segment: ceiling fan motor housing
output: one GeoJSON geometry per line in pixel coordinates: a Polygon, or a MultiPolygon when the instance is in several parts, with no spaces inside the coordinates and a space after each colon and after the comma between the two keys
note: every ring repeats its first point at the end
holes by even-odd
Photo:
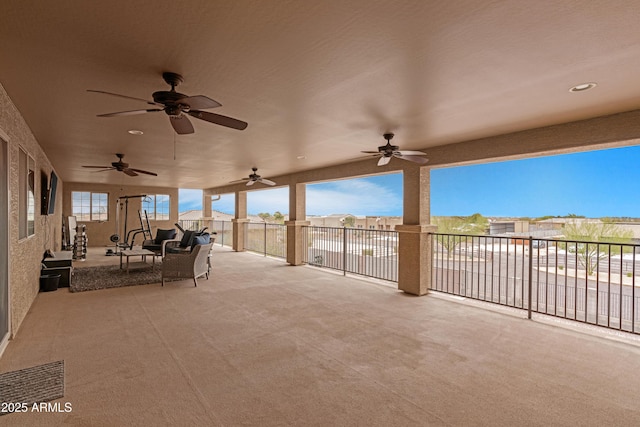
{"type": "Polygon", "coordinates": [[[164,110],[167,115],[172,116],[176,116],[180,115],[184,111],[189,111],[189,106],[185,104],[180,104],[180,101],[188,96],[174,91],[158,91],[153,93],[153,98],[155,103],[161,104],[165,106],[164,110]]]}
{"type": "Polygon", "coordinates": [[[385,144],[387,145],[380,146],[378,147],[378,151],[386,156],[391,156],[394,152],[399,150],[399,146],[390,145],[390,143],[385,144]]]}

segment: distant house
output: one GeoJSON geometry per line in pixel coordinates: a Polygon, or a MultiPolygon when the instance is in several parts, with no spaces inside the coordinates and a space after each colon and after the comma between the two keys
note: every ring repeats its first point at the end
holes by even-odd
{"type": "MultiPolygon", "coordinates": [[[[179,221],[208,221],[212,220],[217,221],[230,221],[235,218],[233,214],[229,214],[214,210],[212,210],[212,216],[205,218],[202,215],[202,210],[190,210],[178,214],[179,221]]],[[[264,223],[265,221],[260,217],[256,215],[246,215],[250,222],[257,222],[264,223]]]]}
{"type": "MultiPolygon", "coordinates": [[[[306,220],[309,221],[311,226],[324,227],[350,227],[363,229],[388,230],[395,230],[395,226],[402,223],[402,217],[398,216],[363,216],[348,214],[332,214],[328,215],[308,215],[306,220]]],[[[179,221],[230,221],[234,219],[234,215],[212,210],[212,217],[202,218],[202,210],[189,210],[179,214],[179,221]]],[[[250,222],[259,223],[269,222],[256,215],[246,215],[250,222]]],[[[288,215],[285,215],[285,220],[288,220],[288,215]]]]}
{"type": "Polygon", "coordinates": [[[402,224],[402,217],[396,216],[363,216],[348,214],[333,214],[329,215],[308,215],[306,219],[309,221],[311,226],[326,227],[350,227],[364,229],[389,230],[394,230],[396,225],[402,224]]]}

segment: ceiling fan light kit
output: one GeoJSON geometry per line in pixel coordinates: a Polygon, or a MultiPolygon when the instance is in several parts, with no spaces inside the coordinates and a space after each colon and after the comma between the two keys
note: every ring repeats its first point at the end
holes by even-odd
{"type": "Polygon", "coordinates": [[[177,134],[191,134],[195,132],[194,128],[187,116],[188,115],[204,121],[239,130],[244,130],[248,126],[246,122],[229,117],[200,110],[221,107],[220,103],[204,95],[189,96],[178,92],[175,89],[178,84],[183,82],[182,76],[176,73],[164,72],[162,76],[166,83],[172,87],[169,91],[157,91],[152,94],[153,101],[109,92],[89,89],[88,92],[99,93],[144,102],[157,108],[124,111],[104,114],[99,114],[98,117],[109,117],[133,115],[164,111],[170,118],[170,123],[177,134]]]}
{"type": "Polygon", "coordinates": [[[362,153],[369,154],[380,158],[377,164],[379,166],[383,166],[389,163],[392,157],[410,161],[419,164],[423,165],[427,163],[428,159],[418,156],[423,156],[427,154],[421,151],[399,150],[399,146],[391,145],[390,141],[394,137],[394,133],[386,133],[382,136],[388,141],[385,145],[379,146],[377,151],[362,151],[362,153]]]}

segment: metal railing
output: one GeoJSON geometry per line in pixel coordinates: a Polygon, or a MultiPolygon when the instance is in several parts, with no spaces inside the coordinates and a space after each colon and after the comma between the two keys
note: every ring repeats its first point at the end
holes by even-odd
{"type": "Polygon", "coordinates": [[[210,229],[214,230],[217,234],[215,243],[223,246],[232,247],[233,243],[233,224],[231,221],[213,220],[210,223],[210,229]]]}
{"type": "Polygon", "coordinates": [[[438,291],[527,310],[529,318],[534,312],[633,333],[640,333],[640,292],[636,291],[636,277],[640,272],[640,256],[636,256],[640,246],[631,244],[573,241],[554,239],[535,239],[528,237],[499,237],[433,233],[432,238],[432,272],[431,289],[438,291]]]}
{"type": "Polygon", "coordinates": [[[231,247],[232,245],[232,223],[229,221],[197,219],[199,220],[179,220],[177,224],[185,230],[197,231],[206,227],[208,232],[216,232],[215,240],[215,244],[231,247]]]}
{"type": "Polygon", "coordinates": [[[245,224],[245,239],[244,246],[246,250],[263,254],[263,255],[281,258],[286,258],[287,246],[287,227],[282,224],[260,223],[254,223],[250,222],[245,224]]]}
{"type": "Polygon", "coordinates": [[[398,281],[398,259],[397,250],[398,234],[394,231],[366,229],[304,226],[303,231],[303,247],[308,248],[303,253],[303,262],[313,266],[324,267],[342,271],[343,274],[350,273],[392,281],[398,281]]]}

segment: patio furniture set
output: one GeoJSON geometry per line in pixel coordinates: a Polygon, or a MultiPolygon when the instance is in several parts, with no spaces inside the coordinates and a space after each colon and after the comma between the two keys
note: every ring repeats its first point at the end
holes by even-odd
{"type": "Polygon", "coordinates": [[[120,268],[123,269],[123,261],[126,262],[126,270],[129,274],[130,257],[141,257],[144,263],[149,255],[152,259],[151,269],[155,269],[155,257],[159,256],[162,260],[162,287],[166,279],[173,278],[181,279],[192,278],[196,287],[198,278],[204,276],[208,279],[211,266],[211,252],[215,237],[215,232],[211,234],[202,230],[198,231],[184,230],[182,239],[175,239],[177,233],[175,229],[166,230],[158,229],[155,238],[143,241],[141,248],[133,248],[122,250],[120,254],[120,268]]]}

